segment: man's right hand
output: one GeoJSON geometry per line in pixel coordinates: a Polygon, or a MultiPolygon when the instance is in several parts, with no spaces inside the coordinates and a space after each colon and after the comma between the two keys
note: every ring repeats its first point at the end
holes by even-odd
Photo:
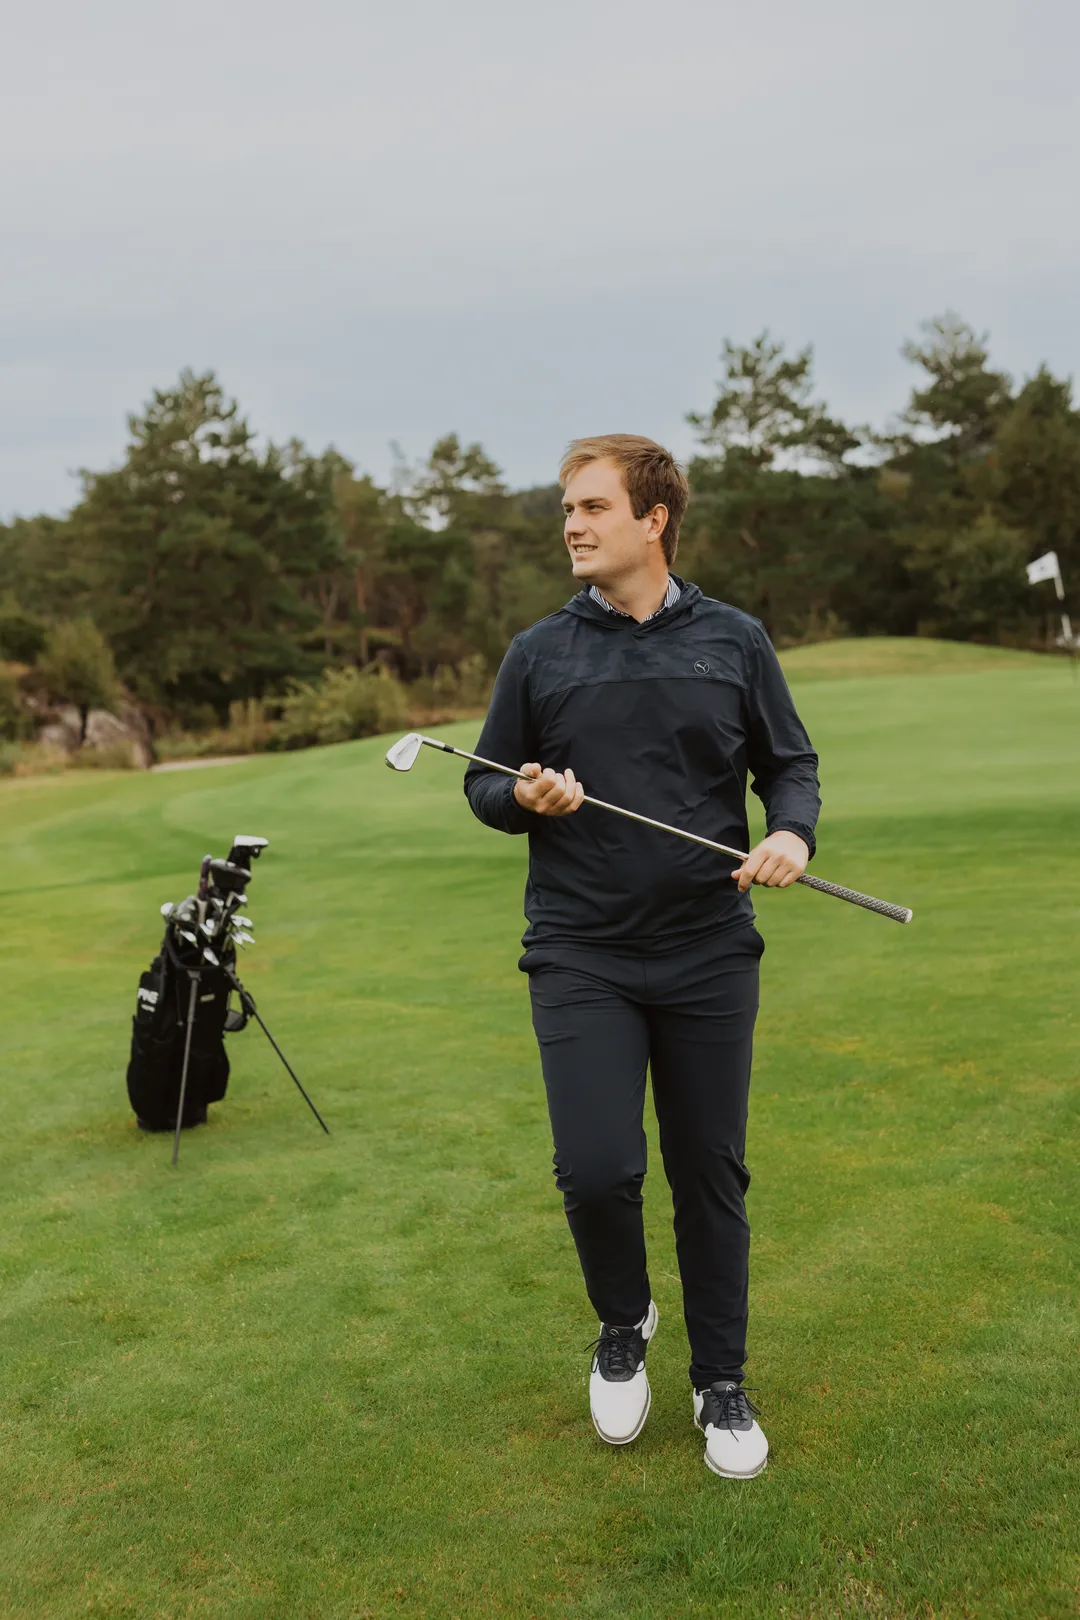
{"type": "Polygon", "coordinates": [[[550,768],[542,769],[539,763],[534,762],[521,765],[521,771],[532,779],[528,781],[516,780],[514,788],[514,798],[521,807],[541,815],[562,816],[572,813],[580,807],[584,796],[584,787],[576,780],[573,771],[557,772],[550,768]]]}

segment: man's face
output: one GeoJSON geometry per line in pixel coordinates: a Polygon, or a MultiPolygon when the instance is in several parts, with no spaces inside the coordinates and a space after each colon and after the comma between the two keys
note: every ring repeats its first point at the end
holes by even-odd
{"type": "Polygon", "coordinates": [[[581,583],[602,585],[635,573],[649,564],[650,555],[659,551],[659,534],[666,512],[659,506],[640,520],[634,517],[621,471],[607,459],[589,462],[571,477],[564,490],[563,507],[565,516],[564,537],[571,557],[573,574],[581,583]]]}

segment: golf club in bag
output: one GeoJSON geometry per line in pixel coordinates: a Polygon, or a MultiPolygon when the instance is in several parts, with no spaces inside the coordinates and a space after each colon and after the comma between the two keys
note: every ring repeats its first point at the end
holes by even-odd
{"type": "Polygon", "coordinates": [[[236,974],[236,951],[255,941],[245,910],[252,863],[267,846],[267,839],[237,835],[226,860],[203,857],[197,893],[177,904],[165,903],[160,910],[167,921],[161,951],[140,979],[127,1076],[128,1095],[141,1130],[174,1132],[172,1164],[177,1165],[181,1130],[206,1121],[208,1104],[224,1097],[230,1072],[224,1036],[241,1030],[254,1017],[325,1133],[330,1131],[256,1008],[255,1002],[236,974]],[[229,1006],[234,991],[239,1005],[229,1006]]]}
{"type": "MultiPolygon", "coordinates": [[[[532,780],[521,771],[483,758],[439,740],[416,733],[408,733],[387,751],[384,762],[395,771],[410,771],[423,745],[477,763],[491,770],[522,780],[532,780]]],[[[796,881],[814,890],[846,901],[902,924],[910,923],[913,915],[911,908],[899,906],[804,873],[796,881]]],[[[741,861],[746,859],[746,853],[674,826],[586,795],[582,802],[719,852],[741,861]]]]}

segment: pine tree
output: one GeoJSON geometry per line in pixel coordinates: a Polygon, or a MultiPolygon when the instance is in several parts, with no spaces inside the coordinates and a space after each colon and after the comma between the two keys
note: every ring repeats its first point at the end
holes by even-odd
{"type": "Polygon", "coordinates": [[[83,498],[70,517],[71,544],[94,598],[97,618],[115,653],[121,674],[142,699],[189,711],[208,704],[222,714],[231,699],[259,696],[313,667],[300,642],[318,623],[317,611],[303,599],[303,587],[335,557],[335,536],[329,513],[329,496],[318,463],[299,448],[256,450],[252,431],[213,376],[183,372],[175,388],[157,392],[142,415],[129,418],[131,440],[123,466],[113,472],[83,474],[83,498]]]}

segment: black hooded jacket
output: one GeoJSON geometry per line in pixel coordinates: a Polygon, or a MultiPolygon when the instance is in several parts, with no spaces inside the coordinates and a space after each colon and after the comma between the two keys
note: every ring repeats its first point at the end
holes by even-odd
{"type": "MultiPolygon", "coordinates": [[[[560,610],[514,638],[502,663],[476,753],[515,768],[528,761],[574,772],[589,794],[745,851],[750,848],[745,801],[748,771],[766,808],[768,831],[791,830],[813,847],[818,808],[817,758],[797,714],[770,640],[759,621],[679,580],[683,595],[673,607],[643,623],[605,611],[584,589],[560,610]]],[[[541,817],[520,807],[513,798],[514,780],[470,763],[463,784],[475,816],[496,830],[530,835],[524,945],[581,944],[640,954],[687,944],[705,934],[735,932],[753,922],[753,907],[731,879],[733,859],[587,805],[566,818],[541,817]]]]}

